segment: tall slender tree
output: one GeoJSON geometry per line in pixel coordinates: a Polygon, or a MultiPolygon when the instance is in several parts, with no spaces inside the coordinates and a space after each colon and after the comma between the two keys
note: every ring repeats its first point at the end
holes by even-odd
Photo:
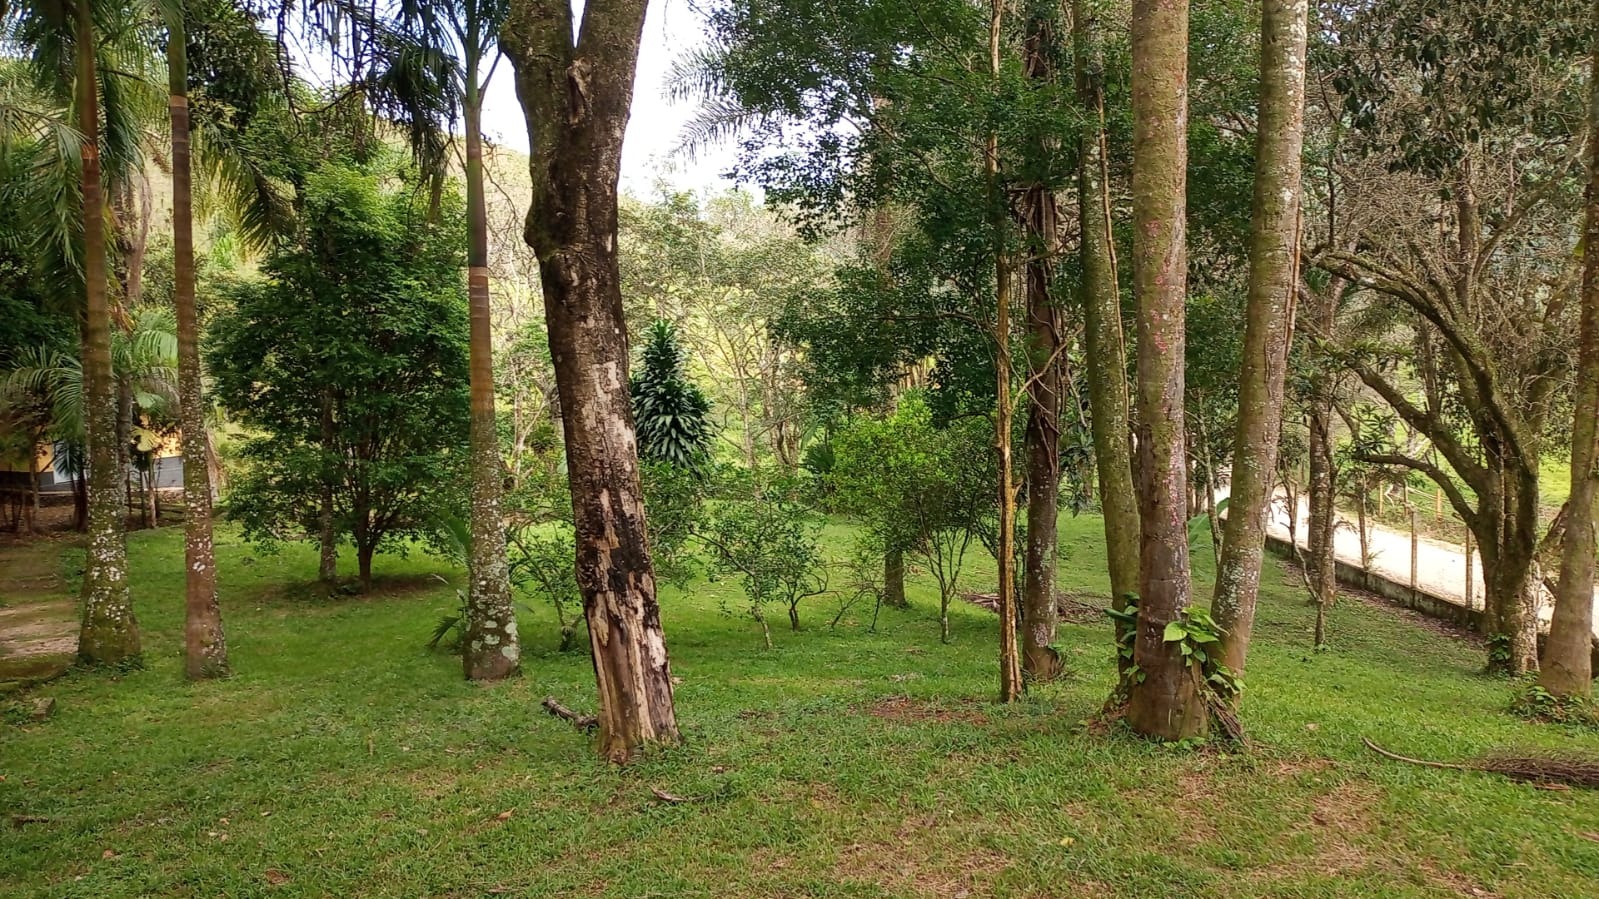
{"type": "MultiPolygon", "coordinates": [[[[1026,300],[1026,333],[1028,413],[1024,441],[1027,495],[1027,524],[1022,596],[1023,673],[1033,682],[1046,682],[1058,676],[1061,661],[1053,647],[1058,627],[1054,585],[1057,562],[1057,524],[1060,481],[1060,417],[1066,385],[1064,311],[1055,290],[1055,265],[1060,246],[1060,209],[1055,186],[1040,177],[1023,188],[1018,214],[1027,237],[1024,276],[1026,300]]],[[[1022,66],[1030,84],[1040,91],[1051,89],[1058,75],[1056,62],[1060,56],[1059,5],[1051,2],[1033,2],[1027,7],[1022,66]]],[[[1027,149],[1041,159],[1054,155],[1057,142],[1051,135],[1035,134],[1027,149]]]]}
{"type": "Polygon", "coordinates": [[[92,664],[125,664],[139,660],[141,650],[140,633],[127,585],[126,510],[117,436],[118,409],[111,353],[111,320],[107,292],[108,253],[105,229],[106,209],[100,158],[100,117],[95,18],[91,0],[75,0],[69,10],[51,10],[53,14],[70,13],[72,50],[75,62],[75,100],[80,136],[83,271],[85,290],[83,329],[83,374],[89,466],[88,546],[82,590],[82,618],[78,649],[79,660],[92,664]]]}
{"type": "Polygon", "coordinates": [[[512,0],[500,42],[516,69],[517,92],[529,129],[533,194],[525,236],[539,258],[546,316],[562,413],[577,542],[577,569],[588,625],[599,697],[599,749],[607,759],[624,763],[648,743],[675,743],[679,738],[668,657],[647,541],[634,427],[627,390],[628,352],[617,255],[617,185],[647,0],[589,0],[578,23],[568,0],[512,0]]]}
{"type": "Polygon", "coordinates": [[[188,678],[197,679],[225,676],[228,672],[228,657],[218,598],[212,527],[212,501],[203,391],[200,368],[193,233],[191,143],[188,88],[187,12],[184,0],[163,0],[161,12],[167,31],[173,220],[173,296],[177,325],[179,398],[185,510],[185,667],[188,678]]]}
{"type": "MultiPolygon", "coordinates": [[[[1011,428],[1014,409],[1011,386],[1011,292],[1012,266],[1000,179],[999,133],[996,126],[989,131],[984,158],[995,271],[995,315],[993,331],[996,388],[995,411],[995,445],[998,456],[998,537],[995,550],[999,570],[998,611],[1000,622],[1000,702],[1011,702],[1019,699],[1024,687],[1018,651],[1015,576],[1016,491],[1013,479],[1012,440],[1011,428]]],[[[1005,0],[992,0],[989,33],[989,73],[997,91],[1001,74],[1005,0]]]]}
{"type": "MultiPolygon", "coordinates": [[[[1078,137],[1078,205],[1080,228],[1080,298],[1084,319],[1084,342],[1093,439],[1113,605],[1119,611],[1140,588],[1139,513],[1132,472],[1127,362],[1111,222],[1108,165],[1105,143],[1104,76],[1104,40],[1097,0],[1072,0],[1074,60],[1077,97],[1084,114],[1078,137]]],[[[1120,663],[1125,670],[1131,664],[1123,658],[1120,663]]]]}
{"type": "Polygon", "coordinates": [[[1539,676],[1541,685],[1555,695],[1587,697],[1592,691],[1593,598],[1595,574],[1595,502],[1599,495],[1599,2],[1589,4],[1589,23],[1593,31],[1588,100],[1587,181],[1586,190],[1577,378],[1574,392],[1570,492],[1565,515],[1565,535],[1555,607],[1539,676]]]}
{"type": "Polygon", "coordinates": [[[1133,287],[1138,304],[1137,401],[1141,539],[1140,593],[1133,659],[1140,672],[1130,691],[1127,719],[1136,732],[1160,739],[1175,740],[1208,733],[1208,716],[1195,675],[1176,644],[1164,639],[1168,624],[1182,619],[1192,595],[1187,529],[1187,477],[1184,426],[1184,378],[1186,267],[1187,0],[1135,0],[1132,7],[1133,205],[1133,287]]]}
{"type": "Polygon", "coordinates": [[[1212,602],[1212,616],[1222,631],[1220,663],[1242,676],[1251,636],[1263,560],[1265,528],[1275,477],[1284,399],[1284,387],[1297,277],[1307,37],[1308,0],[1264,0],[1261,7],[1260,70],[1247,309],[1232,462],[1229,508],[1212,602]]]}

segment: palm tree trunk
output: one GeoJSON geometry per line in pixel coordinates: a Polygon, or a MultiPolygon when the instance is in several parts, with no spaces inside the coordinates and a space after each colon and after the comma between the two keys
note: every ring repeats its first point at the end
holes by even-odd
{"type": "Polygon", "coordinates": [[[476,50],[482,44],[475,19],[470,26],[465,74],[466,182],[469,230],[470,386],[470,441],[472,490],[470,562],[463,658],[465,676],[472,680],[500,680],[519,671],[520,649],[516,619],[510,591],[501,503],[503,473],[499,451],[492,364],[493,351],[489,283],[487,223],[481,140],[481,99],[476,50]]]}
{"type": "Polygon", "coordinates": [[[192,179],[187,81],[186,30],[182,5],[173,5],[168,25],[169,107],[172,135],[174,277],[173,294],[177,325],[179,397],[185,510],[185,671],[190,680],[221,677],[230,672],[219,603],[214,552],[207,437],[198,342],[199,333],[193,239],[192,179]]]}
{"type": "Polygon", "coordinates": [[[95,34],[88,0],[76,0],[73,7],[77,74],[76,101],[81,136],[84,268],[86,283],[83,370],[88,446],[88,545],[83,582],[83,609],[77,657],[85,663],[115,665],[137,663],[141,651],[139,627],[132,607],[127,582],[125,478],[118,464],[117,429],[118,405],[112,370],[104,201],[99,154],[99,119],[95,34]]]}
{"type": "Polygon", "coordinates": [[[1166,625],[1183,617],[1192,593],[1186,522],[1188,478],[1184,431],[1186,255],[1186,95],[1188,0],[1134,0],[1132,8],[1134,291],[1138,304],[1137,388],[1138,450],[1140,459],[1141,589],[1133,658],[1143,677],[1131,687],[1127,718],[1135,732],[1161,740],[1176,740],[1208,733],[1208,718],[1195,677],[1175,644],[1164,640],[1166,625]]]}
{"type": "Polygon", "coordinates": [[[1308,0],[1264,0],[1262,6],[1261,63],[1247,311],[1239,386],[1239,414],[1233,451],[1229,508],[1212,601],[1212,616],[1223,632],[1220,663],[1240,677],[1244,672],[1259,590],[1267,520],[1278,453],[1297,266],[1306,63],[1308,0]]]}

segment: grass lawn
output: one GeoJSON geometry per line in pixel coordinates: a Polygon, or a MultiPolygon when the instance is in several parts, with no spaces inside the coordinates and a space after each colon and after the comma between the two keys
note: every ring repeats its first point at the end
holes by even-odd
{"type": "MultiPolygon", "coordinates": [[[[584,736],[538,708],[547,694],[581,710],[592,706],[592,669],[584,652],[559,654],[552,612],[524,614],[525,677],[488,688],[463,683],[456,659],[422,647],[436,618],[454,607],[459,573],[425,556],[379,559],[377,595],[326,599],[310,588],[316,558],[302,547],[266,556],[225,531],[218,546],[234,678],[195,686],[181,680],[182,533],[171,529],[131,536],[133,592],[145,632],[148,668],[123,676],[78,672],[38,690],[60,706],[45,723],[0,722],[0,891],[11,896],[972,896],[1599,896],[1599,794],[1542,790],[1484,775],[1399,766],[1362,748],[1363,734],[1409,755],[1458,758],[1509,746],[1599,750],[1599,735],[1522,723],[1504,712],[1512,686],[1476,675],[1483,653],[1386,609],[1346,600],[1332,615],[1333,652],[1309,653],[1310,609],[1274,562],[1267,572],[1245,706],[1253,748],[1238,755],[1169,749],[1086,727],[1112,683],[1110,627],[1103,620],[1061,629],[1069,676],[1010,708],[995,706],[997,620],[973,606],[954,610],[954,644],[939,645],[936,603],[925,579],[918,579],[910,612],[885,611],[876,633],[867,633],[868,609],[829,631],[830,600],[812,602],[801,634],[774,627],[777,648],[763,652],[754,622],[719,612],[735,585],[702,583],[662,595],[685,743],[620,771],[599,764],[584,736]],[[668,805],[651,788],[692,800],[668,805]]],[[[1098,519],[1062,520],[1062,589],[1105,591],[1098,519]]],[[[75,567],[81,555],[61,543],[0,549],[0,567],[15,553],[49,551],[75,567]]],[[[828,540],[842,554],[845,532],[833,527],[828,540]]]]}

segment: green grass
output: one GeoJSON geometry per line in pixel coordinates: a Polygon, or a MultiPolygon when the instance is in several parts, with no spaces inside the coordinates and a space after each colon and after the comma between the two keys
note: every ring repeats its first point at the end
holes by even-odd
{"type": "MultiPolygon", "coordinates": [[[[537,706],[546,694],[582,709],[592,705],[592,670],[584,653],[558,654],[552,613],[524,616],[525,677],[488,688],[463,683],[456,660],[421,648],[436,618],[453,607],[458,573],[429,558],[380,559],[378,596],[327,600],[308,587],[316,559],[303,548],[265,556],[225,532],[218,545],[235,678],[193,686],[181,680],[182,536],[172,529],[131,536],[133,591],[145,631],[148,669],[123,676],[78,672],[39,691],[59,700],[57,716],[39,725],[0,724],[0,813],[48,819],[16,826],[0,819],[0,894],[19,896],[738,896],[1447,896],[1585,896],[1599,894],[1599,795],[1545,791],[1484,775],[1407,767],[1377,759],[1360,746],[1363,734],[1414,756],[1457,758],[1511,745],[1599,750],[1595,735],[1524,723],[1504,713],[1512,686],[1476,675],[1481,651],[1425,630],[1390,610],[1347,600],[1332,613],[1333,652],[1309,653],[1310,610],[1274,563],[1267,573],[1245,703],[1253,749],[1237,754],[1183,751],[1085,727],[1111,686],[1110,629],[1103,622],[1061,629],[1069,676],[1008,709],[995,705],[997,621],[985,611],[956,608],[953,645],[939,645],[934,598],[919,581],[910,612],[885,611],[877,634],[854,612],[833,632],[826,600],[804,609],[807,631],[776,630],[777,649],[764,653],[754,623],[717,611],[731,584],[700,584],[662,596],[685,743],[619,771],[597,763],[587,739],[537,706]],[[663,804],[652,787],[693,801],[663,804]]],[[[1066,590],[1105,590],[1097,519],[1063,519],[1061,581],[1066,590]]],[[[829,542],[842,553],[844,531],[832,527],[829,542]]],[[[65,550],[49,544],[4,553],[65,550]]]]}

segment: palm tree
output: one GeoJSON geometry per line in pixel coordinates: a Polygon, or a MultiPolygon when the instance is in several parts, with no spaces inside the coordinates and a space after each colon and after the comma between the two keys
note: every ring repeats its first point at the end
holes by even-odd
{"type": "Polygon", "coordinates": [[[183,0],[163,0],[161,12],[167,28],[167,52],[171,130],[171,169],[173,189],[173,241],[174,263],[173,304],[175,308],[185,511],[185,644],[186,674],[191,679],[219,678],[230,672],[218,598],[212,527],[212,499],[198,341],[193,233],[186,11],[183,0]]]}
{"type": "Polygon", "coordinates": [[[376,101],[409,125],[410,141],[419,163],[441,177],[445,162],[438,125],[453,124],[458,109],[465,128],[465,181],[469,237],[467,257],[470,319],[470,441],[472,487],[466,634],[462,642],[464,674],[471,680],[499,680],[519,671],[520,650],[510,589],[502,509],[503,474],[496,423],[488,259],[488,232],[482,150],[482,98],[487,79],[483,64],[497,53],[496,38],[507,11],[506,0],[454,0],[445,4],[403,0],[394,28],[380,33],[386,68],[374,77],[376,101]]]}
{"type": "Polygon", "coordinates": [[[137,156],[136,139],[119,128],[117,81],[101,81],[99,58],[121,36],[122,10],[102,0],[25,0],[0,7],[7,37],[30,49],[30,68],[41,93],[70,86],[70,97],[59,97],[75,114],[78,135],[81,256],[77,255],[84,299],[82,325],[82,381],[88,454],[88,548],[83,583],[82,623],[78,649],[79,660],[91,664],[135,664],[141,653],[140,637],[127,586],[126,522],[117,439],[117,402],[112,369],[111,320],[107,291],[106,199],[103,180],[103,155],[115,171],[137,156]],[[102,141],[102,97],[106,98],[106,127],[102,141]]]}

